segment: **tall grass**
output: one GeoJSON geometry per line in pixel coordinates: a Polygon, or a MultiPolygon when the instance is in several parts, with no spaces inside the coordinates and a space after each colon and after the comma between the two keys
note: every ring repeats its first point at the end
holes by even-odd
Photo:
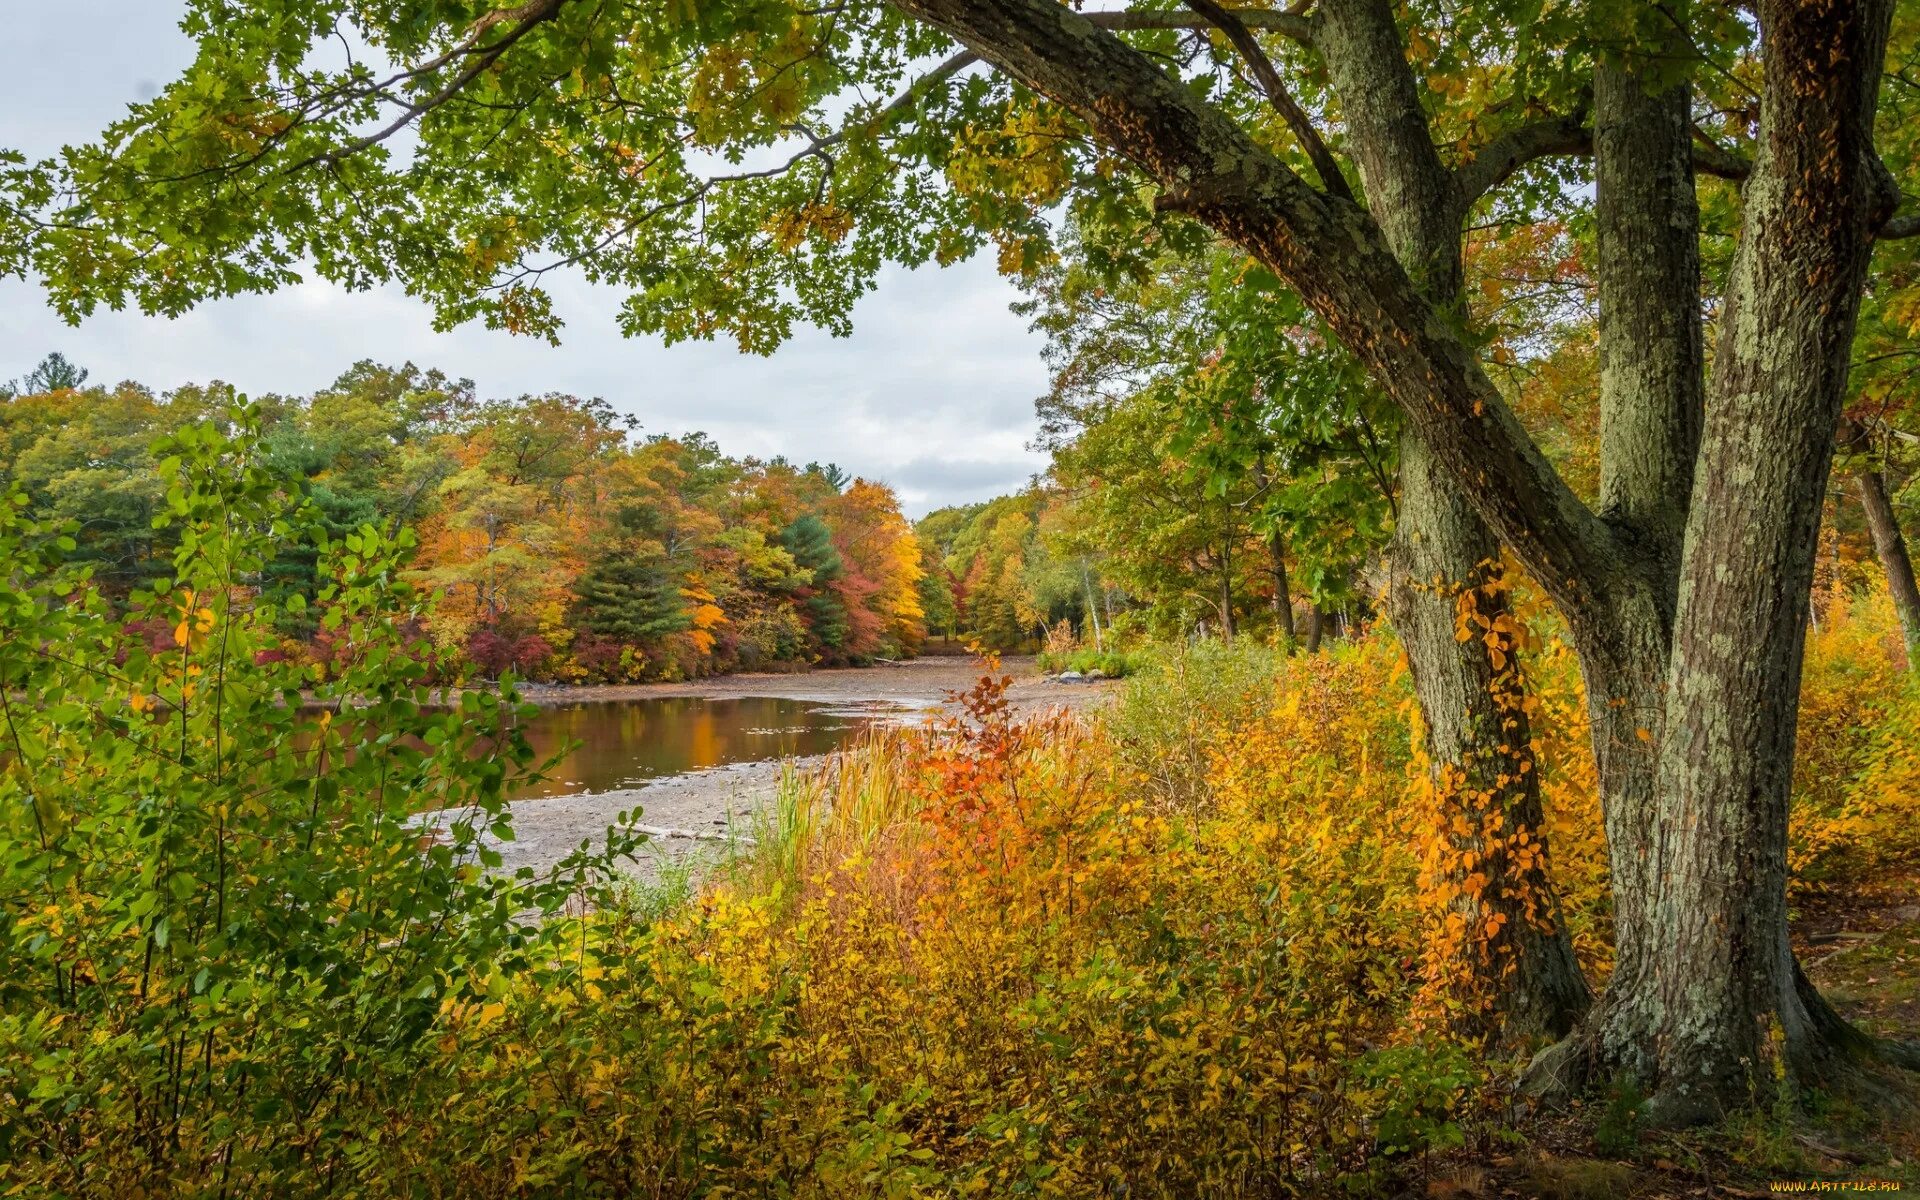
{"type": "Polygon", "coordinates": [[[815,875],[906,853],[911,849],[923,791],[915,787],[911,746],[923,736],[918,730],[888,727],[871,729],[829,757],[824,765],[809,769],[785,763],[772,802],[753,814],[753,845],[731,867],[730,880],[750,892],[793,898],[802,895],[815,875]]]}

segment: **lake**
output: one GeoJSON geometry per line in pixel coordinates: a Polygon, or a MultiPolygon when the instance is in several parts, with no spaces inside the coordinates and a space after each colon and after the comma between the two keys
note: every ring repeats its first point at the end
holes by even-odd
{"type": "Polygon", "coordinates": [[[665,697],[582,702],[545,707],[524,726],[530,741],[543,759],[571,741],[579,743],[542,782],[515,790],[514,799],[597,793],[632,788],[652,780],[732,764],[822,754],[838,749],[869,728],[914,718],[923,709],[886,701],[825,702],[766,697],[723,698],[665,697]]]}

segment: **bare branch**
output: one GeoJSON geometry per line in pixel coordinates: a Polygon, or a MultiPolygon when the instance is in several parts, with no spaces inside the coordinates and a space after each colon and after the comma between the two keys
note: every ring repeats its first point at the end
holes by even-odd
{"type": "Polygon", "coordinates": [[[471,53],[475,58],[451,80],[431,95],[419,101],[404,103],[400,114],[384,127],[332,151],[297,162],[286,170],[290,175],[319,162],[336,163],[386,140],[409,125],[417,118],[453,98],[483,73],[509,49],[539,25],[553,18],[565,0],[531,0],[519,8],[493,11],[480,19],[457,50],[441,57],[427,68],[415,68],[407,74],[417,76],[432,65],[448,62],[456,53],[471,53]],[[479,37],[488,29],[506,20],[518,20],[518,24],[498,40],[483,47],[477,44],[479,37]]]}
{"type": "Polygon", "coordinates": [[[1325,190],[1344,199],[1353,200],[1353,195],[1336,161],[1305,111],[1291,96],[1277,70],[1252,33],[1238,16],[1213,0],[1185,0],[1188,5],[1220,30],[1243,58],[1272,105],[1288,126],[1311,160],[1325,190]]]}

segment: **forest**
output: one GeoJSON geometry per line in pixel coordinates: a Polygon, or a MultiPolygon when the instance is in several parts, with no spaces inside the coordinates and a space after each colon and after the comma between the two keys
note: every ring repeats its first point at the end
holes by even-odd
{"type": "Polygon", "coordinates": [[[991,256],[1045,350],[1033,437],[1049,464],[1024,490],[909,518],[887,483],[636,427],[626,397],[485,399],[446,367],[359,363],[310,396],[102,383],[61,354],[15,365],[0,410],[0,1194],[63,1196],[1727,1196],[1920,1188],[1920,600],[1909,545],[1920,502],[1920,7],[1905,0],[1343,0],[1071,6],[1048,0],[189,1],[192,64],[95,136],[44,158],[0,150],[0,262],[71,323],[127,308],[155,319],[308,281],[403,290],[441,326],[565,343],[562,276],[601,284],[626,335],[775,356],[803,325],[845,334],[888,270],[991,256]],[[855,666],[899,676],[932,652],[978,654],[969,685],[924,719],[865,730],[824,760],[781,766],[741,836],[661,828],[626,808],[550,865],[510,867],[501,850],[537,818],[515,789],[559,769],[528,737],[546,689],[855,666]],[[670,837],[703,838],[712,855],[636,874],[632,857],[670,837]]]}
{"type": "MultiPolygon", "coordinates": [[[[316,517],[312,540],[287,552],[260,590],[277,604],[294,592],[313,598],[320,546],[367,526],[410,527],[420,542],[409,571],[435,600],[421,616],[422,633],[450,655],[443,665],[483,675],[591,683],[675,680],[731,671],[862,662],[912,653],[924,639],[920,545],[887,487],[849,478],[836,467],[732,460],[705,437],[640,436],[607,402],[556,394],[480,401],[469,382],[431,371],[361,362],[313,397],[260,397],[262,463],[304,494],[316,517]]],[[[20,488],[37,516],[77,524],[75,561],[87,563],[101,586],[121,593],[163,574],[179,542],[153,522],[166,508],[166,485],[151,447],[189,427],[223,420],[236,401],[231,388],[187,386],[160,396],[134,383],[86,389],[83,369],[56,355],[33,370],[0,410],[0,485],[20,488]]],[[[288,614],[287,647],[320,664],[329,659],[331,635],[309,619],[288,614]]]]}

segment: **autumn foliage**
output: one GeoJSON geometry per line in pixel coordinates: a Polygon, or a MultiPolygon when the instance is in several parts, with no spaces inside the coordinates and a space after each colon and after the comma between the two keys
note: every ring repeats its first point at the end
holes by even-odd
{"type": "MultiPolygon", "coordinates": [[[[537,765],[515,731],[513,694],[470,691],[453,711],[433,707],[431,609],[403,571],[408,539],[356,533],[319,559],[317,601],[269,602],[254,585],[315,516],[260,459],[257,430],[238,442],[203,428],[164,446],[174,577],[133,597],[131,621],[93,581],[69,525],[31,521],[18,491],[0,509],[0,695],[9,701],[0,782],[0,1195],[755,1196],[1371,1194],[1425,1154],[1493,1145],[1508,1117],[1508,1060],[1461,1015],[1484,1012],[1485,957],[1504,937],[1476,885],[1486,855],[1532,855],[1533,831],[1460,827],[1462,808],[1421,763],[1403,654],[1388,633],[1347,640],[1318,657],[1212,643],[1164,648],[1104,716],[1017,715],[994,663],[948,719],[878,733],[814,771],[789,773],[754,839],[686,904],[636,904],[608,882],[609,860],[583,851],[552,876],[503,878],[491,841],[512,833],[504,786],[537,765]],[[326,666],[280,653],[284,619],[306,611],[333,640],[326,666]]],[[[1809,646],[1793,839],[1797,886],[1810,895],[1852,872],[1915,862],[1920,773],[1911,735],[1920,707],[1885,600],[1835,587],[1809,646]]],[[[1460,605],[1461,635],[1492,637],[1523,673],[1557,912],[1590,976],[1610,964],[1609,892],[1578,675],[1547,614],[1520,591],[1502,626],[1460,605]]],[[[834,547],[866,579],[906,540],[881,517],[872,541],[834,547]]]]}
{"type": "MultiPolygon", "coordinates": [[[[1481,1041],[1456,1037],[1449,1013],[1484,1002],[1449,959],[1498,931],[1462,923],[1445,856],[1458,850],[1456,831],[1435,824],[1432,792],[1413,752],[1411,693],[1393,640],[1380,636],[1288,663],[1253,716],[1206,730],[1211,749],[1198,804],[1164,802],[1129,765],[1125,743],[1139,734],[1125,704],[1107,721],[1012,716],[991,667],[958,716],[923,730],[877,734],[818,773],[790,777],[757,847],[688,906],[647,927],[612,913],[575,929],[583,969],[565,989],[513,991],[496,1014],[463,1014],[443,1044],[453,1107],[405,1128],[386,1186],[464,1194],[511,1194],[503,1178],[610,1194],[1031,1195],[1170,1195],[1369,1194],[1422,1152],[1488,1144],[1507,1117],[1504,1067],[1481,1041]]],[[[1880,705],[1855,742],[1861,768],[1799,797],[1795,825],[1800,862],[1908,853],[1920,803],[1907,754],[1887,754],[1917,702],[1888,664],[1889,614],[1867,603],[1809,651],[1809,692],[1880,705]]],[[[1529,631],[1533,714],[1561,912],[1587,970],[1603,979],[1610,959],[1605,864],[1576,672],[1556,639],[1529,631]]]]}
{"type": "MultiPolygon", "coordinates": [[[[432,600],[420,617],[444,673],[563,682],[641,682],[912,655],[924,639],[921,548],[890,487],[824,466],[729,458],[705,435],[639,436],[606,402],[558,394],[482,401],[468,383],[430,372],[360,363],[313,397],[276,398],[260,406],[264,460],[311,499],[323,531],[336,539],[365,526],[412,526],[419,545],[406,569],[432,600]]],[[[172,536],[152,524],[166,506],[151,441],[205,420],[221,421],[232,393],[221,385],[182,388],[162,397],[131,383],[0,401],[0,481],[19,484],[34,515],[79,522],[77,551],[112,595],[123,596],[165,572],[172,536]]],[[[281,557],[267,584],[270,596],[315,596],[318,548],[310,543],[281,557]]],[[[282,622],[288,651],[320,664],[331,660],[329,633],[291,615],[282,622]]]]}

